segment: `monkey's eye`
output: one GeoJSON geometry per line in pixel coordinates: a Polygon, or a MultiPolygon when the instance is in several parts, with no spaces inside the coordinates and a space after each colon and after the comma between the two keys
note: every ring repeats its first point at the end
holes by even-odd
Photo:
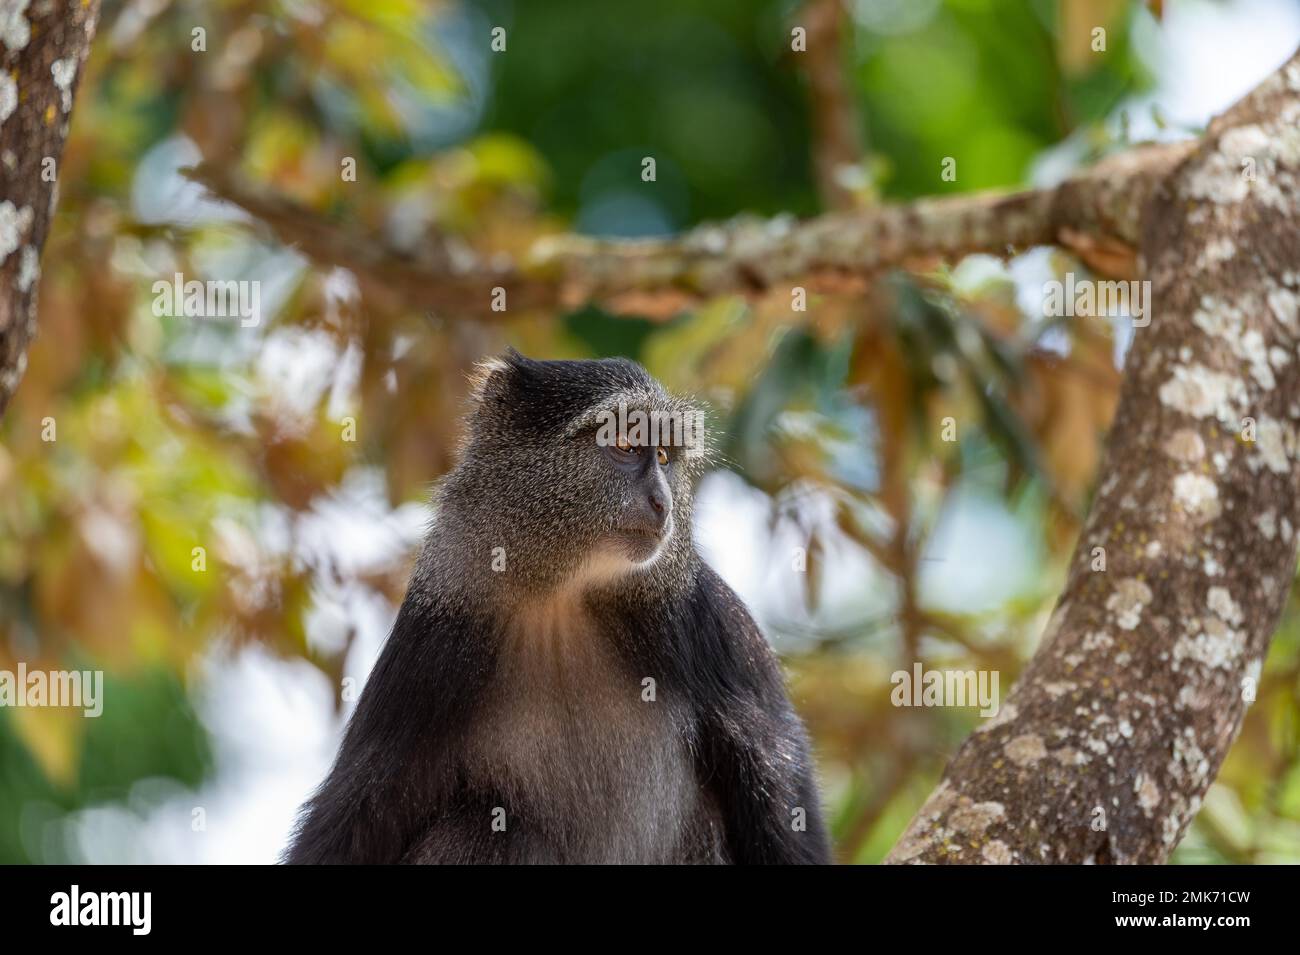
{"type": "Polygon", "coordinates": [[[639,455],[642,450],[639,446],[632,445],[625,435],[620,435],[617,440],[614,446],[619,455],[626,460],[639,455]]]}
{"type": "Polygon", "coordinates": [[[636,461],[641,449],[631,444],[625,436],[619,436],[614,443],[606,445],[604,450],[613,461],[620,464],[629,464],[636,461]]]}
{"type": "Polygon", "coordinates": [[[656,458],[659,465],[663,466],[668,464],[669,460],[669,456],[666,450],[662,447],[658,447],[656,450],[656,458]]]}

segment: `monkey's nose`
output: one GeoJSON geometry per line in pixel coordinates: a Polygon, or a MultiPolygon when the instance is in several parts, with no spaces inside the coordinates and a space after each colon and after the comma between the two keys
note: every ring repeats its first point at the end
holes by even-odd
{"type": "Polygon", "coordinates": [[[665,489],[655,488],[645,492],[645,505],[641,510],[641,520],[646,526],[646,530],[657,535],[662,533],[669,519],[671,511],[671,496],[665,489]]]}

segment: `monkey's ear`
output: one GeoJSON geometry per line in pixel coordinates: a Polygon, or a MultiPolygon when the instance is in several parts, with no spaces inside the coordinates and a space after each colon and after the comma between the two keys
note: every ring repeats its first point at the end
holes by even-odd
{"type": "Polygon", "coordinates": [[[493,356],[483,360],[476,364],[469,377],[469,399],[475,405],[480,404],[491,395],[502,394],[509,385],[513,377],[518,374],[521,368],[528,360],[513,348],[509,346],[501,356],[493,356]]]}
{"type": "Polygon", "coordinates": [[[472,404],[476,405],[481,404],[490,391],[494,390],[500,386],[505,376],[509,374],[509,368],[501,358],[494,356],[476,363],[469,377],[469,398],[472,404]]]}

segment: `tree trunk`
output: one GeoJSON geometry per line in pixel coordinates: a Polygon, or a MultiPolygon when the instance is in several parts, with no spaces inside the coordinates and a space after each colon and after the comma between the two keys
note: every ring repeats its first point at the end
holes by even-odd
{"type": "Polygon", "coordinates": [[[68,131],[73,98],[93,37],[99,7],[98,0],[0,0],[0,417],[25,372],[27,348],[36,331],[36,298],[41,254],[57,197],[57,166],[68,131]]]}
{"type": "Polygon", "coordinates": [[[1139,258],[1151,286],[1152,324],[1136,330],[1095,501],[1074,554],[1069,578],[1036,654],[999,714],[966,741],[888,859],[900,863],[1159,863],[1167,859],[1190,823],[1240,727],[1294,575],[1300,514],[1295,431],[1300,409],[1300,54],[1215,123],[1194,153],[1158,188],[1144,211],[1139,258]]]}

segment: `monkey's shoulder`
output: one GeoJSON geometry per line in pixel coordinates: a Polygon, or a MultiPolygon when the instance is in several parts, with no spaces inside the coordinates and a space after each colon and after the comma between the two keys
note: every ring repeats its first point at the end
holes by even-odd
{"type": "Polygon", "coordinates": [[[634,645],[646,655],[644,666],[663,673],[697,703],[713,704],[717,686],[727,687],[749,696],[783,699],[782,679],[777,658],[742,599],[712,568],[700,560],[688,585],[673,601],[633,625],[640,631],[634,645]]]}

